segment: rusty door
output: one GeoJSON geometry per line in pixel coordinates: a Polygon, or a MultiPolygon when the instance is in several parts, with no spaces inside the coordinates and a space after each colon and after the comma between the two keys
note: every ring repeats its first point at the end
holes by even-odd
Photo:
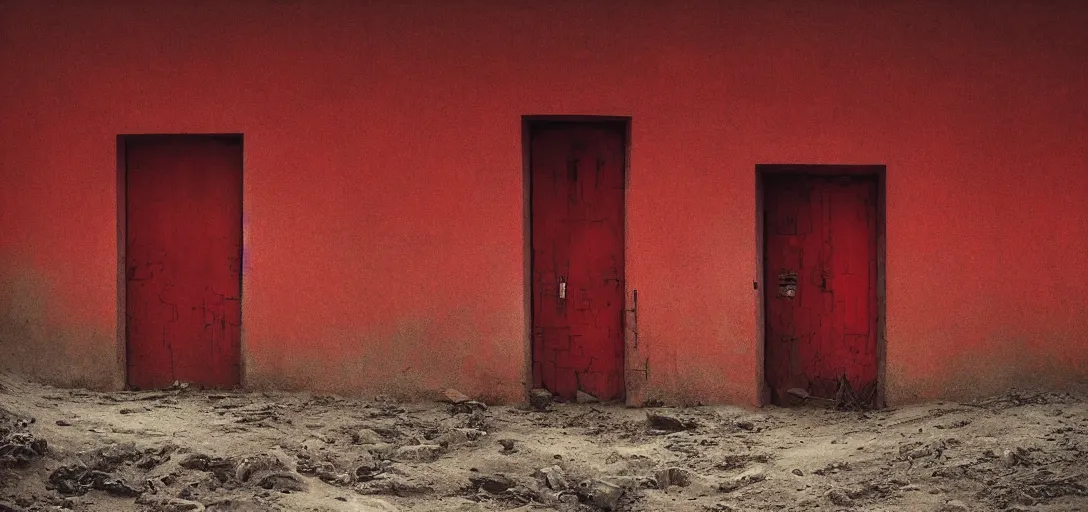
{"type": "Polygon", "coordinates": [[[775,403],[786,402],[785,390],[798,387],[814,397],[835,398],[843,376],[863,401],[875,396],[878,363],[877,342],[877,178],[872,176],[770,175],[764,179],[765,359],[766,378],[775,403]]]}
{"type": "Polygon", "coordinates": [[[125,142],[126,180],[126,300],[127,374],[130,387],[144,389],[165,387],[178,380],[209,388],[230,388],[240,383],[242,145],[240,137],[193,136],[132,137],[125,142]]]}
{"type": "Polygon", "coordinates": [[[623,359],[624,248],[625,126],[621,123],[552,123],[533,126],[530,136],[532,271],[532,348],[534,384],[569,400],[580,390],[604,400],[622,399],[624,391],[623,359]]]}

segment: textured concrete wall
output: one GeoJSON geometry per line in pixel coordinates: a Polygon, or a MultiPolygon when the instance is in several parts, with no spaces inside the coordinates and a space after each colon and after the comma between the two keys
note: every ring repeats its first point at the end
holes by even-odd
{"type": "Polygon", "coordinates": [[[417,395],[445,385],[497,399],[520,398],[526,371],[521,119],[524,114],[593,114],[633,116],[626,283],[639,291],[639,348],[630,352],[632,397],[684,401],[757,403],[760,370],[754,165],[761,163],[887,164],[887,391],[890,402],[984,393],[1012,385],[1055,385],[1088,375],[1088,136],[1087,9],[1079,2],[754,2],[302,1],[102,2],[3,0],[0,12],[0,365],[60,383],[115,387],[124,383],[119,353],[116,136],[123,133],[234,132],[245,133],[245,261],[243,319],[246,382],[250,385],[417,395]]]}

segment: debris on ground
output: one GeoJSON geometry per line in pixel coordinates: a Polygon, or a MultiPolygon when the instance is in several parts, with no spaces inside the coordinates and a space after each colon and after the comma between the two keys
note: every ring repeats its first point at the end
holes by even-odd
{"type": "Polygon", "coordinates": [[[651,431],[666,432],[676,432],[698,428],[698,423],[689,419],[683,419],[662,413],[649,412],[646,416],[647,426],[651,431]]]}
{"type": "Polygon", "coordinates": [[[0,471],[9,468],[22,468],[27,466],[32,462],[45,456],[48,450],[47,440],[36,437],[30,430],[30,426],[34,424],[36,420],[32,417],[28,418],[20,417],[0,407],[0,471]]]}
{"type": "MultiPolygon", "coordinates": [[[[1050,511],[1088,509],[1088,472],[1081,461],[1088,455],[1088,394],[1079,389],[1064,393],[1015,392],[970,403],[927,403],[890,410],[867,410],[846,400],[841,407],[766,408],[755,412],[734,407],[658,407],[643,409],[601,404],[585,392],[566,402],[541,389],[531,392],[528,406],[488,406],[452,388],[441,392],[440,403],[399,403],[388,398],[361,399],[300,393],[250,393],[195,390],[183,383],[161,391],[100,392],[56,389],[0,374],[0,438],[0,512],[60,510],[165,512],[268,511],[522,511],[601,512],[792,510],[1050,511]]],[[[851,391],[853,400],[864,402],[868,394],[851,391]]]]}
{"type": "Polygon", "coordinates": [[[553,397],[551,393],[544,389],[537,388],[530,391],[530,404],[532,408],[538,411],[546,411],[550,409],[553,401],[553,397]]]}
{"type": "Polygon", "coordinates": [[[581,404],[585,404],[598,403],[599,401],[597,397],[593,395],[579,390],[576,393],[576,403],[581,404]]]}

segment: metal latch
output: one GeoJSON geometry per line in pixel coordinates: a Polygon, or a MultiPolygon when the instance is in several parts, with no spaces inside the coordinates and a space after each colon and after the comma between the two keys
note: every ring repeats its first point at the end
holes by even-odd
{"type": "Polygon", "coordinates": [[[798,273],[791,271],[786,271],[779,274],[779,282],[778,286],[779,290],[778,296],[793,299],[796,295],[798,284],[798,273]]]}

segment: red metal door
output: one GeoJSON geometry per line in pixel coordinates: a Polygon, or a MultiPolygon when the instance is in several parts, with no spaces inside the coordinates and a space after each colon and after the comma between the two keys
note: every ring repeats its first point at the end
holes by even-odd
{"type": "Polygon", "coordinates": [[[533,372],[534,384],[569,400],[580,390],[603,400],[621,399],[624,393],[623,357],[624,243],[625,129],[623,124],[555,123],[534,127],[530,135],[531,205],[532,228],[533,372]]]}
{"type": "Polygon", "coordinates": [[[764,180],[765,222],[765,349],[766,378],[776,404],[785,402],[783,393],[790,388],[802,388],[814,397],[835,398],[841,377],[845,376],[852,389],[863,397],[875,396],[878,363],[877,346],[877,248],[877,181],[873,176],[839,177],[771,174],[764,180]]]}
{"type": "Polygon", "coordinates": [[[240,338],[242,147],[240,138],[204,136],[133,137],[126,142],[126,312],[128,384],[137,389],[162,388],[177,380],[212,388],[230,388],[240,383],[240,338]]]}

